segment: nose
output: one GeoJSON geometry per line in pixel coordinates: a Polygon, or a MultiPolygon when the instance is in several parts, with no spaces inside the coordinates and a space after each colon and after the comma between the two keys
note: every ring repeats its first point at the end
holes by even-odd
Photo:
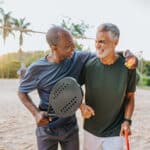
{"type": "Polygon", "coordinates": [[[95,47],[98,49],[100,49],[102,46],[100,43],[96,42],[95,43],[95,47]]]}

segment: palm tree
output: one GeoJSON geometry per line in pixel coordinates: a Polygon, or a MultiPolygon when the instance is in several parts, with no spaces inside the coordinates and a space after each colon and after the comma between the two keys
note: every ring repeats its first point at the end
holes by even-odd
{"type": "MultiPolygon", "coordinates": [[[[3,10],[4,9],[0,8],[0,14],[2,14],[3,10]]],[[[2,24],[2,18],[0,18],[0,24],[2,24]]]]}
{"type": "Polygon", "coordinates": [[[11,14],[11,12],[5,13],[5,12],[1,7],[0,10],[0,14],[2,15],[2,19],[0,19],[0,22],[3,28],[2,29],[2,34],[4,42],[5,45],[6,38],[10,35],[8,34],[13,34],[14,35],[11,29],[11,28],[13,24],[11,14]]]}
{"type": "Polygon", "coordinates": [[[25,18],[15,19],[14,17],[13,20],[14,27],[20,29],[18,30],[19,32],[19,51],[22,51],[23,39],[23,34],[25,34],[23,33],[28,34],[28,30],[27,29],[29,25],[30,27],[30,23],[29,22],[25,22],[25,18]]]}

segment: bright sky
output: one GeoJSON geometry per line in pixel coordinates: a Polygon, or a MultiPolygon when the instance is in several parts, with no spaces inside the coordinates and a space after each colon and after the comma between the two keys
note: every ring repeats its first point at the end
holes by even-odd
{"type": "MultiPolygon", "coordinates": [[[[121,33],[120,42],[117,48],[122,50],[129,49],[136,53],[138,51],[143,51],[143,57],[150,60],[150,15],[150,0],[112,0],[114,1],[108,0],[76,0],[43,0],[3,0],[4,2],[0,7],[4,8],[5,11],[12,11],[12,16],[17,18],[21,18],[26,17],[26,21],[30,22],[32,30],[42,31],[46,32],[49,28],[51,24],[59,24],[63,18],[63,17],[67,16],[72,18],[74,22],[79,22],[77,21],[82,20],[91,26],[90,30],[85,34],[89,37],[94,37],[96,27],[101,23],[106,22],[110,22],[116,24],[120,29],[121,33]]],[[[40,34],[33,34],[30,36],[25,36],[24,41],[23,50],[45,50],[49,48],[45,40],[45,36],[40,34]]],[[[15,39],[11,36],[6,42],[4,47],[1,36],[0,37],[0,53],[15,51],[18,49],[17,36],[15,39]]],[[[89,42],[84,42],[88,48],[88,45],[94,51],[94,41],[89,42]]]]}

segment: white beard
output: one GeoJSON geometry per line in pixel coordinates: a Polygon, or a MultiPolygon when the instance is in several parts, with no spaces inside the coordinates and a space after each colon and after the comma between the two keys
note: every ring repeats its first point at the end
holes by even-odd
{"type": "Polygon", "coordinates": [[[109,56],[107,55],[111,52],[108,50],[104,50],[104,53],[103,51],[100,55],[99,50],[97,50],[97,56],[100,58],[105,58],[107,56],[109,56]]]}

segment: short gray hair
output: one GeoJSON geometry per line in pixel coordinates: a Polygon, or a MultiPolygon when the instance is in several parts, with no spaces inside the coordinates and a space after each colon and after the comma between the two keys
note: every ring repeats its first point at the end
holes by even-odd
{"type": "Polygon", "coordinates": [[[48,43],[50,47],[53,46],[57,45],[60,40],[60,37],[61,33],[70,33],[68,31],[63,28],[59,26],[54,26],[50,28],[47,33],[46,36],[47,43],[48,43]]]}
{"type": "Polygon", "coordinates": [[[120,36],[120,32],[119,28],[115,25],[111,23],[105,23],[101,24],[99,27],[98,25],[98,30],[96,31],[101,32],[110,32],[110,34],[113,39],[121,37],[120,36]]]}

